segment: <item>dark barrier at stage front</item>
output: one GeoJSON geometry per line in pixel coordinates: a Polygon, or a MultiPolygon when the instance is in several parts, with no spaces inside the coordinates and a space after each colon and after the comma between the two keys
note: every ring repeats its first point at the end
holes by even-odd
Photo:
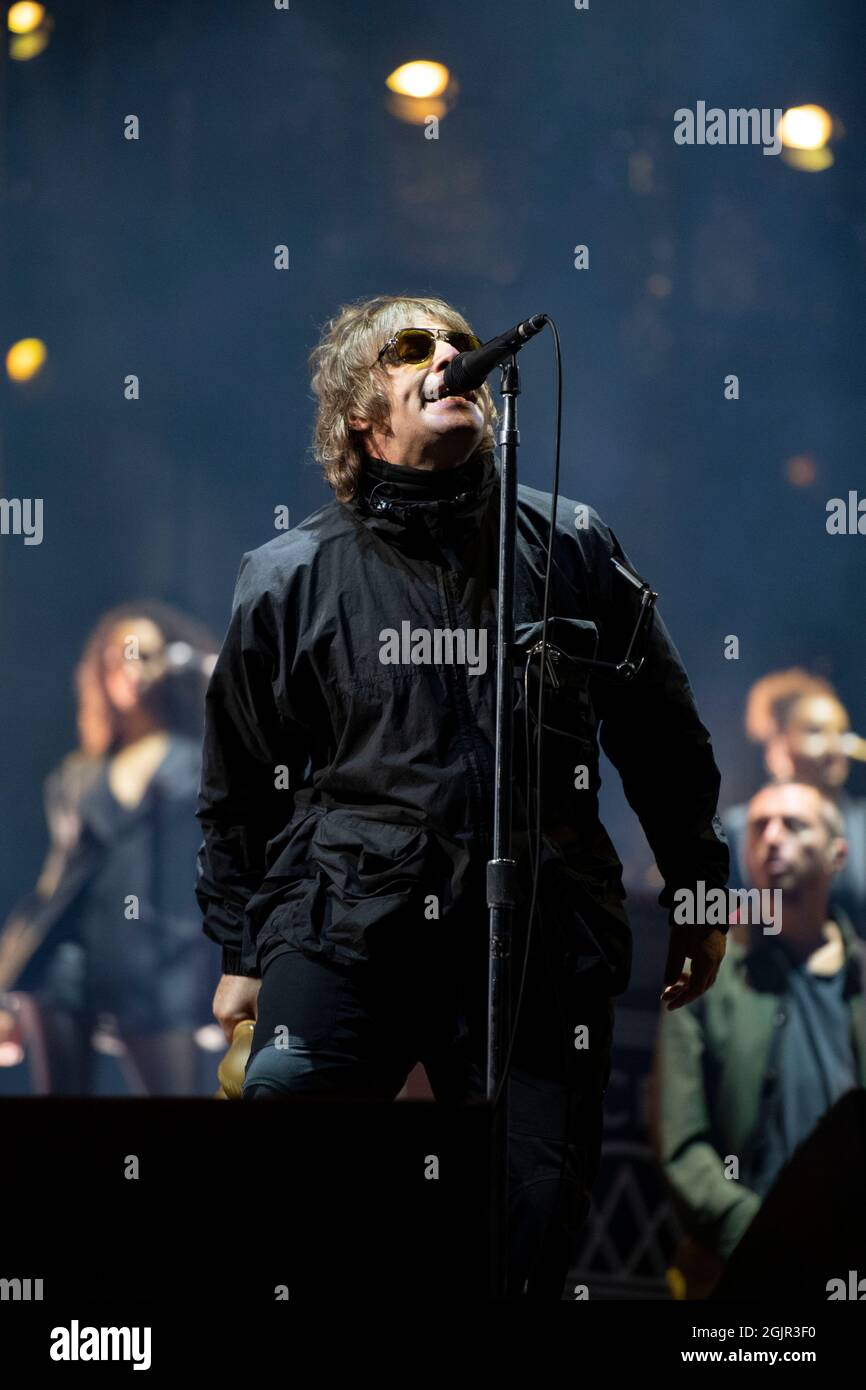
{"type": "MultiPolygon", "coordinates": [[[[203,1281],[241,1280],[234,1296],[253,1309],[285,1300],[306,1304],[328,1298],[399,1303],[487,1299],[487,1105],[305,1101],[265,1105],[197,1100],[114,1099],[70,1100],[17,1097],[0,1101],[0,1180],[5,1212],[0,1278],[43,1278],[45,1305],[70,1316],[71,1297],[162,1305],[200,1294],[203,1281]]],[[[636,945],[629,992],[618,1001],[601,1166],[588,1219],[563,1297],[572,1299],[583,1285],[591,1300],[669,1300],[665,1275],[680,1232],[648,1143],[648,1084],[658,1020],[667,925],[653,898],[629,900],[636,945]]],[[[781,1179],[731,1263],[718,1297],[762,1299],[784,1272],[788,1293],[809,1288],[809,1298],[826,1298],[823,1271],[862,1267],[866,1242],[859,1192],[866,1159],[866,1098],[860,1093],[841,1100],[781,1179]]],[[[430,1095],[414,1073],[408,1096],[430,1095]]]]}
{"type": "Polygon", "coordinates": [[[854,1299],[861,1302],[866,1294],[866,1203],[863,1184],[866,1173],[866,1092],[861,1087],[841,1097],[785,1166],[732,1256],[712,1297],[717,1301],[765,1301],[769,1299],[802,1300],[854,1299]]]}
{"type": "Polygon", "coordinates": [[[173,1309],[200,1304],[209,1289],[215,1315],[222,1304],[244,1317],[274,1317],[284,1301],[322,1307],[383,1299],[383,1306],[464,1300],[480,1303],[487,1296],[486,1222],[488,1107],[310,1101],[254,1103],[205,1100],[21,1099],[4,1100],[0,1114],[0,1182],[4,1213],[0,1279],[42,1280],[42,1308],[55,1321],[96,1317],[99,1308],[126,1309],[125,1322],[141,1320],[144,1308],[173,1309]]]}
{"type": "MultiPolygon", "coordinates": [[[[24,1271],[54,1270],[63,1288],[97,1244],[111,1256],[95,1276],[97,1291],[119,1258],[126,1286],[154,1292],[151,1270],[156,1262],[158,1288],[198,1276],[225,1257],[226,1223],[244,1231],[245,1280],[287,1285],[290,1298],[308,1299],[330,1288],[345,1259],[364,1274],[364,1291],[375,1285],[388,1298],[485,1297],[486,1108],[312,1102],[276,1121],[265,1107],[207,1099],[159,1101],[103,1095],[87,1102],[5,1097],[0,1103],[0,1181],[12,1222],[0,1277],[15,1275],[12,1247],[21,1251],[24,1271]],[[281,1238],[268,1243],[269,1263],[259,1262],[265,1245],[249,1245],[249,1234],[264,1228],[281,1238]],[[123,1179],[127,1154],[139,1156],[140,1178],[123,1179]],[[422,1176],[427,1155],[439,1156],[439,1178],[422,1176]]],[[[667,1299],[665,1274],[679,1231],[648,1144],[646,1122],[647,1085],[659,1012],[660,976],[667,936],[665,916],[651,895],[628,899],[636,948],[629,992],[618,1001],[611,1077],[606,1099],[602,1163],[579,1255],[563,1296],[573,1296],[573,1285],[586,1285],[590,1299],[667,1299]]],[[[426,1099],[431,1094],[421,1071],[414,1073],[404,1095],[426,1099]]],[[[217,1054],[203,1055],[216,1087],[217,1054]]]]}

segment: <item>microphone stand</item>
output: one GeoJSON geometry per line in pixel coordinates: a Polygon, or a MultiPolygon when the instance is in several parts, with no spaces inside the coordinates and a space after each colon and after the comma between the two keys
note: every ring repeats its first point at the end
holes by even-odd
{"type": "MultiPolygon", "coordinates": [[[[501,488],[498,581],[493,855],[487,864],[486,886],[489,926],[486,1098],[493,1103],[502,1082],[512,1029],[510,982],[513,922],[517,899],[516,862],[512,856],[512,815],[514,699],[513,673],[516,650],[514,642],[514,590],[516,539],[518,430],[516,400],[521,391],[516,357],[513,353],[501,365],[502,422],[498,441],[501,451],[501,488]]],[[[546,682],[546,670],[566,658],[573,669],[585,670],[617,684],[631,683],[644,665],[640,647],[647,634],[658,594],[634,572],[611,556],[612,567],[631,588],[638,608],[624,656],[617,661],[567,656],[548,641],[549,651],[543,651],[539,679],[546,682]]],[[[489,1223],[491,1252],[489,1290],[493,1302],[504,1298],[507,1286],[508,1132],[508,1091],[506,1083],[494,1112],[490,1138],[490,1186],[489,1223]]]]}
{"type": "MultiPolygon", "coordinates": [[[[486,885],[489,932],[486,1097],[492,1103],[500,1086],[510,1035],[510,973],[513,917],[516,904],[516,864],[512,856],[513,682],[514,592],[516,528],[518,430],[516,400],[520,390],[517,357],[513,354],[501,364],[502,421],[498,440],[501,451],[501,492],[498,579],[493,857],[488,861],[486,885]]],[[[508,1098],[506,1087],[493,1113],[490,1160],[490,1293],[494,1302],[505,1297],[507,1262],[507,1162],[508,1098]]]]}

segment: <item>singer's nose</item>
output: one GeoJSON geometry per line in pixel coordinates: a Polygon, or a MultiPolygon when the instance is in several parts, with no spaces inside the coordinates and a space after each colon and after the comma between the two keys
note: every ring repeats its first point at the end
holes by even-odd
{"type": "Polygon", "coordinates": [[[446,340],[441,339],[437,339],[433,358],[431,364],[430,371],[442,371],[449,361],[458,355],[458,349],[446,340]]]}

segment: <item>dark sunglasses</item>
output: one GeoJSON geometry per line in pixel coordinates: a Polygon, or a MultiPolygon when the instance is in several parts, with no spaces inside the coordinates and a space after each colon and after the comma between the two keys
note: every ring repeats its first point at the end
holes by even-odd
{"type": "Polygon", "coordinates": [[[387,353],[391,362],[398,365],[409,364],[419,366],[431,360],[434,354],[436,341],[440,339],[448,342],[460,352],[475,350],[481,346],[481,341],[474,335],[468,332],[437,329],[431,330],[420,328],[407,328],[399,331],[384,345],[377,357],[377,362],[381,362],[387,353]]]}

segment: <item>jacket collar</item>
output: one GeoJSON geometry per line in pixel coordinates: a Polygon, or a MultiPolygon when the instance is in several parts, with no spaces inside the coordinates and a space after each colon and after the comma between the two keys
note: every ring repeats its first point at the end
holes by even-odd
{"type": "Polygon", "coordinates": [[[405,516],[408,509],[459,512],[489,493],[496,472],[493,451],[479,451],[463,463],[450,469],[426,470],[395,464],[369,456],[362,465],[356,498],[359,507],[377,515],[405,516]]]}
{"type": "Polygon", "coordinates": [[[453,563],[459,563],[469,542],[478,531],[492,493],[499,480],[493,451],[479,451],[462,464],[448,470],[423,470],[392,464],[378,458],[367,458],[363,464],[355,497],[347,504],[367,526],[393,544],[429,552],[431,542],[453,563]]]}
{"type": "MultiPolygon", "coordinates": [[[[750,983],[755,989],[781,993],[785,989],[787,972],[792,968],[792,959],[778,937],[764,936],[758,928],[752,928],[748,944],[730,942],[734,963],[740,971],[744,971],[750,983]]],[[[831,916],[840,929],[843,946],[845,978],[844,995],[847,999],[856,994],[866,994],[866,950],[847,915],[835,905],[831,916]]]]}

